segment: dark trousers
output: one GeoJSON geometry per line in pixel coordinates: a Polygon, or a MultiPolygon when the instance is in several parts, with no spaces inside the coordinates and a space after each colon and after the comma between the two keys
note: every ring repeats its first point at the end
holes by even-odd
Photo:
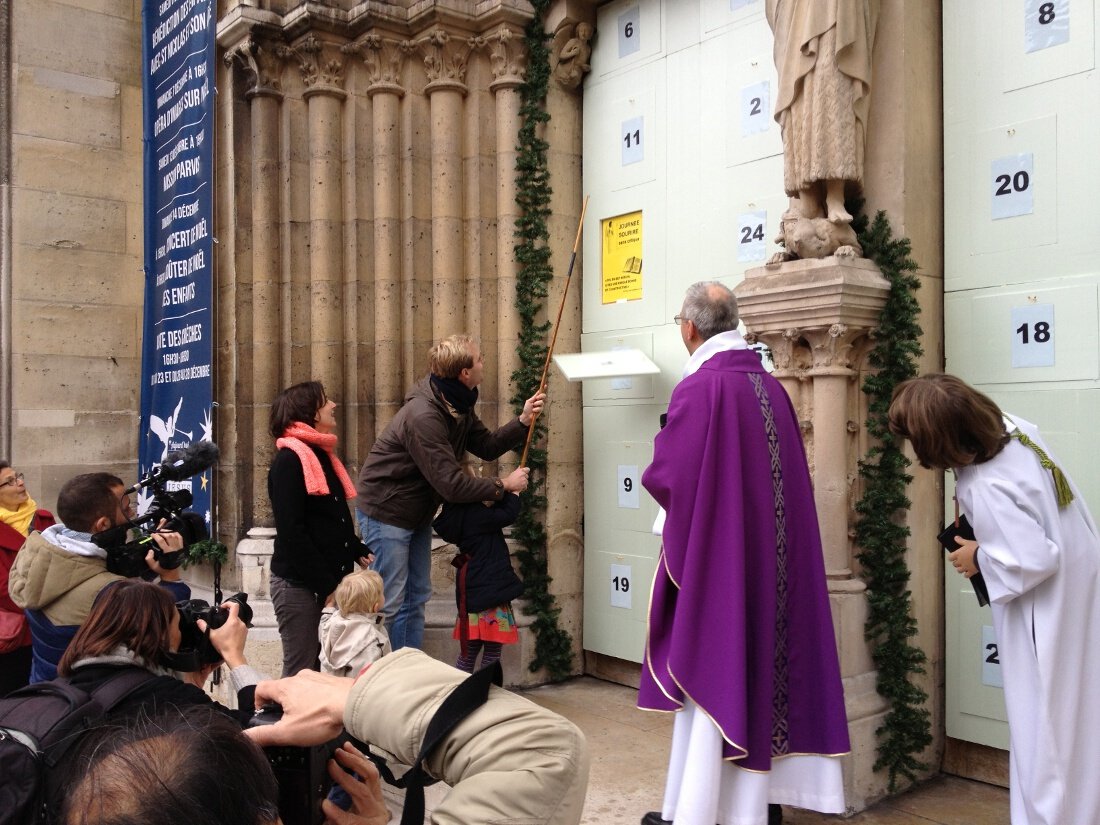
{"type": "Polygon", "coordinates": [[[283,677],[291,676],[304,669],[319,670],[319,659],[320,645],[318,637],[318,629],[323,607],[311,590],[298,586],[271,574],[271,594],[283,650],[283,677]]]}

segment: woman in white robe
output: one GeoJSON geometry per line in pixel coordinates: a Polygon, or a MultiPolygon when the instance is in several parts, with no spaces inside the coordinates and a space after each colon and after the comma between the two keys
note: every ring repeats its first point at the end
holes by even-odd
{"type": "Polygon", "coordinates": [[[951,375],[926,375],[899,385],[889,411],[891,430],[911,441],[921,465],[956,471],[958,505],[973,526],[976,542],[959,539],[960,549],[949,556],[957,570],[969,577],[980,570],[988,588],[1003,675],[1010,733],[1010,800],[1012,825],[1097,825],[1100,821],[1100,785],[1095,778],[1100,767],[1100,667],[1096,663],[1100,632],[1100,536],[1081,495],[1064,475],[1033,424],[1002,413],[992,400],[951,375]]]}

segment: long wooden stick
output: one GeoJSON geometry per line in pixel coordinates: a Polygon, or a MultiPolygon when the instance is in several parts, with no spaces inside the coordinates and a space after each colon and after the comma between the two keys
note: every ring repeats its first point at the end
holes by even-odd
{"type": "MultiPolygon", "coordinates": [[[[565,284],[552,334],[550,343],[542,371],[539,387],[536,394],[545,391],[548,371],[555,345],[568,292],[571,277],[578,251],[583,229],[583,223],[589,200],[587,195],[582,206],[575,239],[567,271],[565,284]]],[[[522,467],[526,466],[528,454],[538,416],[534,415],[531,420],[519,466],[522,467]]]]}

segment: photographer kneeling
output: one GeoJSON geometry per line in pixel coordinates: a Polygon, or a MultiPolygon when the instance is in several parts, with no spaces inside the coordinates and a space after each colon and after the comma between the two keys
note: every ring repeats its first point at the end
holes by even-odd
{"type": "MultiPolygon", "coordinates": [[[[239,604],[227,601],[228,617],[220,627],[209,630],[210,654],[202,657],[193,656],[194,647],[181,654],[181,613],[165,589],[138,579],[125,579],[107,586],[98,596],[85,624],[80,628],[59,664],[59,674],[72,684],[90,693],[125,669],[142,669],[152,675],[133,690],[115,707],[110,716],[128,717],[143,712],[148,716],[169,705],[180,707],[199,705],[215,707],[241,724],[251,716],[253,686],[262,678],[247,662],[243,654],[248,629],[239,616],[239,604]],[[216,703],[199,687],[218,662],[218,657],[228,666],[231,687],[237,692],[240,712],[216,703]],[[176,670],[187,680],[177,679],[176,670]]],[[[199,619],[191,638],[207,632],[205,620],[199,619]]]]}
{"type": "MultiPolygon", "coordinates": [[[[124,578],[107,570],[107,551],[93,542],[93,536],[129,524],[133,515],[132,506],[121,479],[106,472],[78,475],[66,483],[59,493],[56,512],[61,522],[40,533],[32,532],[17,555],[9,579],[11,600],[26,610],[32,637],[32,659],[31,682],[47,681],[56,677],[58,663],[79,628],[87,619],[93,602],[103,588],[124,578]]],[[[180,580],[180,569],[165,569],[157,561],[151,547],[146,556],[146,566],[160,578],[160,585],[169,591],[171,602],[190,598],[190,588],[180,580]]],[[[171,553],[183,550],[183,537],[174,532],[152,534],[152,540],[160,552],[171,553]]]]}
{"type": "MultiPolygon", "coordinates": [[[[588,781],[589,759],[585,737],[572,722],[511,692],[491,686],[487,700],[449,731],[423,761],[427,773],[451,786],[450,792],[431,814],[432,825],[470,825],[474,823],[544,823],[548,825],[576,825],[580,820],[588,781]]],[[[467,675],[414,649],[405,647],[371,664],[356,680],[303,671],[294,677],[259,683],[254,694],[257,707],[273,701],[282,707],[282,719],[275,724],[247,729],[245,733],[261,746],[284,745],[310,746],[330,741],[345,729],[354,737],[384,750],[406,765],[415,764],[432,716],[467,675]]]]}

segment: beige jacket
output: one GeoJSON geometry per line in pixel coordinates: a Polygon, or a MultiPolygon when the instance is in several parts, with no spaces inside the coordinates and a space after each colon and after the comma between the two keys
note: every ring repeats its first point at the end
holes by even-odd
{"type": "MultiPolygon", "coordinates": [[[[430,774],[451,786],[451,791],[430,815],[432,825],[574,825],[580,821],[589,775],[589,757],[585,737],[572,722],[513,693],[493,686],[486,703],[461,722],[435,749],[424,765],[430,774]]],[[[345,711],[344,723],[349,733],[386,751],[407,765],[415,761],[427,726],[441,702],[467,675],[412,648],[403,648],[378,660],[354,683],[345,711]]]]}
{"type": "Polygon", "coordinates": [[[320,644],[320,658],[321,672],[343,677],[357,678],[361,670],[392,651],[391,643],[381,613],[354,613],[346,616],[334,607],[325,607],[322,612],[318,632],[320,644]]]}

